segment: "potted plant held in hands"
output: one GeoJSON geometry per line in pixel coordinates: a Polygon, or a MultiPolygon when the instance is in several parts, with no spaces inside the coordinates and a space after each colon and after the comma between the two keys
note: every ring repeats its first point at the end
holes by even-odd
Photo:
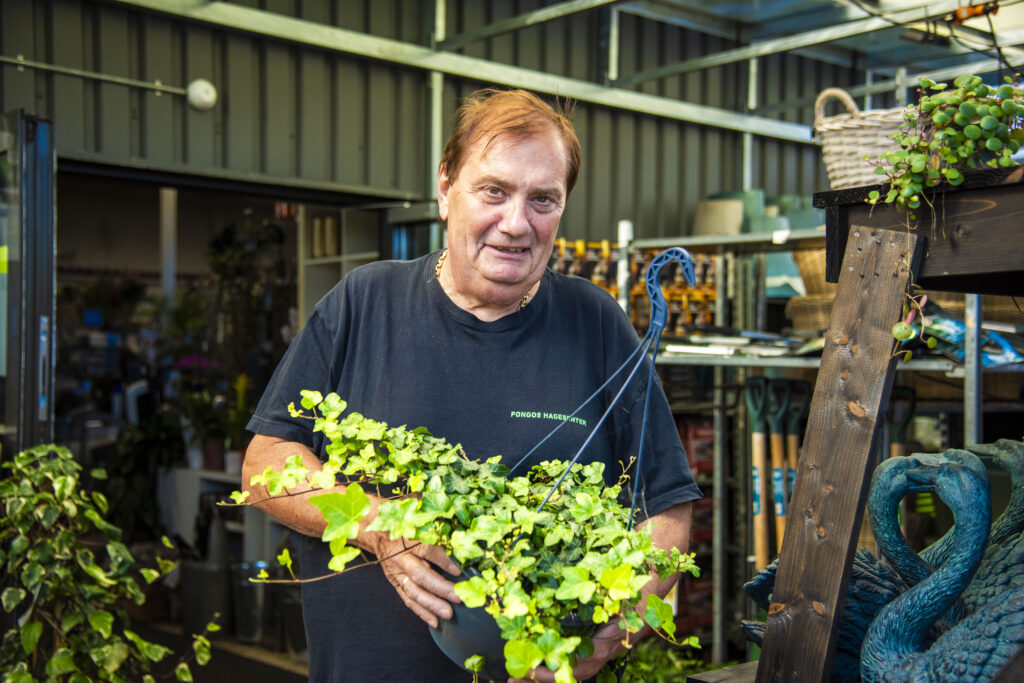
{"type": "MultiPolygon", "coordinates": [[[[565,461],[547,461],[532,467],[526,475],[513,477],[497,456],[480,462],[467,457],[460,447],[430,434],[423,428],[392,427],[348,410],[340,396],[304,390],[300,409],[288,406],[293,416],[313,419],[313,430],[323,432],[330,443],[322,471],[310,473],[296,454],[280,472],[269,468],[252,479],[276,497],[301,484],[329,490],[340,475],[350,482],[343,493],[326,493],[310,498],[328,523],[322,538],[331,548],[330,570],[341,573],[361,552],[350,543],[371,506],[363,487],[392,486],[399,494],[381,503],[369,530],[388,532],[390,536],[441,547],[464,569],[455,589],[471,618],[460,606],[455,619],[490,626],[498,639],[497,649],[457,642],[468,635],[464,629],[445,627],[432,632],[441,649],[466,669],[494,678],[521,677],[542,663],[556,672],[557,681],[572,682],[572,665],[592,652],[591,632],[598,626],[617,618],[625,636],[648,625],[668,641],[696,646],[696,638],[678,638],[670,606],[654,594],[641,599],[642,589],[655,571],[661,579],[680,572],[699,573],[691,555],[655,547],[649,528],[631,529],[631,509],[618,501],[624,476],[613,486],[605,486],[602,463],[568,465],[565,461]]],[[[247,493],[234,492],[233,504],[251,504],[247,493]]]]}

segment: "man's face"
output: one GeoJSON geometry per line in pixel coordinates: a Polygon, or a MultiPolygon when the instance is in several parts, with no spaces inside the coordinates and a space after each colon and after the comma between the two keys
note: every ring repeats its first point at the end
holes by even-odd
{"type": "Polygon", "coordinates": [[[469,147],[463,164],[453,181],[443,168],[438,179],[439,215],[447,224],[449,256],[457,292],[472,305],[502,305],[522,297],[541,277],[549,261],[566,197],[567,152],[561,138],[552,129],[526,138],[498,137],[485,152],[486,136],[469,147]]]}

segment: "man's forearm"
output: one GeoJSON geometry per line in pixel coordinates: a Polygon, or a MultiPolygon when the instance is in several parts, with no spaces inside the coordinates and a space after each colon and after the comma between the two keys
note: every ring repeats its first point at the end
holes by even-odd
{"type": "MultiPolygon", "coordinates": [[[[259,508],[289,528],[308,536],[321,537],[326,527],[326,521],[318,508],[308,502],[310,498],[327,493],[345,491],[345,485],[338,485],[331,489],[311,489],[307,482],[276,496],[271,496],[264,486],[250,484],[251,477],[263,473],[268,465],[275,470],[283,470],[286,459],[295,455],[301,455],[303,465],[312,473],[322,469],[322,462],[307,448],[300,444],[266,436],[256,435],[247,449],[242,468],[242,490],[250,492],[249,499],[259,508]]],[[[360,524],[360,532],[352,544],[374,553],[380,536],[380,532],[369,532],[364,529],[376,517],[379,498],[369,493],[370,511],[360,524]]]]}

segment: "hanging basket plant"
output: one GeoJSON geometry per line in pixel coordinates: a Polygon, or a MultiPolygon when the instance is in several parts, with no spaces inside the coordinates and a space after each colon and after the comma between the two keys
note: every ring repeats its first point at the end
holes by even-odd
{"type": "MultiPolygon", "coordinates": [[[[442,548],[465,570],[454,588],[465,607],[484,611],[500,632],[502,662],[477,651],[457,663],[474,672],[505,671],[516,678],[543,664],[556,672],[557,681],[572,681],[572,666],[594,650],[589,635],[595,627],[618,617],[624,636],[648,625],[670,642],[697,646],[697,639],[677,637],[671,606],[653,594],[641,600],[641,590],[655,571],[662,580],[677,572],[699,573],[691,555],[654,546],[649,526],[632,530],[630,508],[618,502],[625,475],[613,487],[605,484],[603,463],[569,465],[563,461],[546,461],[535,466],[525,475],[512,477],[498,455],[479,462],[468,457],[460,448],[419,428],[391,427],[353,411],[342,417],[348,406],[338,395],[303,390],[300,410],[290,404],[291,415],[313,420],[313,431],[323,432],[329,441],[323,471],[309,472],[296,454],[280,472],[270,468],[253,478],[251,484],[264,486],[273,498],[297,487],[332,489],[339,477],[349,482],[344,493],[326,493],[310,498],[328,523],[322,538],[331,548],[330,570],[341,573],[362,551],[349,544],[371,507],[364,488],[390,487],[399,493],[381,503],[369,530],[442,548]]],[[[233,504],[252,504],[247,493],[234,492],[233,504]]]]}

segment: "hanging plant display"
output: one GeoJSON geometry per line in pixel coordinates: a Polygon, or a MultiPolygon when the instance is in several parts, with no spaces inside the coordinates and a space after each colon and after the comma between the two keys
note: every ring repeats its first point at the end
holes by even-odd
{"type": "MultiPolygon", "coordinates": [[[[654,594],[642,598],[642,589],[655,571],[662,580],[679,572],[699,573],[691,554],[655,547],[649,528],[631,529],[630,508],[618,502],[625,475],[613,487],[605,484],[603,463],[577,464],[568,469],[565,461],[544,461],[524,475],[513,477],[498,455],[483,461],[471,460],[460,448],[419,428],[392,427],[353,412],[341,417],[349,406],[337,395],[303,390],[300,409],[290,404],[291,415],[313,420],[313,431],[324,433],[329,442],[322,471],[310,472],[295,454],[279,472],[268,468],[250,482],[264,487],[273,498],[299,486],[331,490],[339,477],[349,482],[344,493],[328,492],[310,498],[328,523],[322,538],[331,548],[330,570],[341,573],[362,551],[350,544],[371,507],[363,488],[389,487],[398,493],[382,502],[368,530],[443,548],[464,570],[454,589],[466,608],[484,611],[500,632],[500,663],[478,651],[456,662],[469,670],[490,675],[524,677],[533,667],[545,665],[555,672],[557,681],[572,682],[572,666],[594,650],[589,635],[600,625],[618,617],[624,637],[648,625],[671,643],[697,646],[696,638],[678,637],[670,605],[654,594]]],[[[253,504],[247,493],[234,492],[233,504],[253,504]]],[[[441,646],[449,655],[458,650],[441,646]]],[[[290,566],[287,555],[278,559],[290,566]]],[[[439,643],[446,635],[434,633],[439,643]]]]}

